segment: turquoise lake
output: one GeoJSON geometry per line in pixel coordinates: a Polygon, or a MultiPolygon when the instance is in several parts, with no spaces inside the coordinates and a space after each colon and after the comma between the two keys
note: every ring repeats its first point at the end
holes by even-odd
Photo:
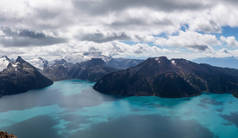
{"type": "Polygon", "coordinates": [[[0,129],[7,131],[16,135],[20,138],[67,138],[71,137],[76,138],[238,138],[238,99],[229,94],[222,94],[220,95],[207,93],[200,96],[189,98],[171,99],[155,97],[143,97],[115,98],[98,93],[92,89],[94,83],[77,80],[57,81],[50,87],[39,90],[35,90],[25,93],[17,95],[0,97],[0,129]]]}

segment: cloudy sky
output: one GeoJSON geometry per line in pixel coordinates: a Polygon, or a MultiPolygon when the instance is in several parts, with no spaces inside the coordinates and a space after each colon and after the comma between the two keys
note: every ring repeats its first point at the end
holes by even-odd
{"type": "Polygon", "coordinates": [[[152,56],[163,56],[185,58],[191,59],[199,57],[208,57],[206,56],[219,57],[234,56],[238,55],[238,0],[132,0],[0,0],[0,55],[7,55],[12,58],[19,55],[28,58],[43,57],[48,59],[63,58],[71,58],[78,59],[90,55],[98,55],[118,57],[140,58],[144,58],[152,56]]]}

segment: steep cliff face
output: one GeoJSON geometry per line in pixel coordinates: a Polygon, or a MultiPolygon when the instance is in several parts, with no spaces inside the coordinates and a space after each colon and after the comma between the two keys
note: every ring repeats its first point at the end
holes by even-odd
{"type": "Polygon", "coordinates": [[[212,66],[205,64],[197,64],[187,60],[183,59],[172,59],[170,60],[165,57],[160,57],[158,58],[150,58],[138,65],[129,69],[109,74],[105,76],[101,79],[95,84],[94,89],[100,92],[107,94],[118,96],[156,96],[173,98],[182,97],[188,97],[198,95],[205,91],[209,92],[218,93],[236,93],[238,90],[238,70],[233,69],[221,68],[212,66]]]}
{"type": "Polygon", "coordinates": [[[53,82],[44,76],[33,66],[24,60],[20,57],[19,57],[15,60],[17,61],[9,61],[7,67],[0,72],[0,96],[7,95],[15,94],[25,92],[32,89],[38,89],[46,87],[52,84],[53,84],[53,82]]]}

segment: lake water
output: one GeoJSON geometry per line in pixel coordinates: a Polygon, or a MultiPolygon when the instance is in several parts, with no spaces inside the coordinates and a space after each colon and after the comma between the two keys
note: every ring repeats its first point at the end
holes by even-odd
{"type": "Polygon", "coordinates": [[[133,97],[118,99],[98,93],[92,89],[93,83],[77,80],[69,80],[56,82],[51,86],[44,89],[31,91],[26,93],[12,96],[7,96],[0,98],[0,129],[13,133],[20,138],[107,138],[238,138],[238,100],[231,95],[227,94],[218,95],[214,94],[205,94],[197,97],[176,99],[170,99],[155,97],[133,97]]]}

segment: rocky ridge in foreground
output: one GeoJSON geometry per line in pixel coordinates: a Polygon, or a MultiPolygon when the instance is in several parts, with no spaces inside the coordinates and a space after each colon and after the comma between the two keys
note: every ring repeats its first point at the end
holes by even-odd
{"type": "Polygon", "coordinates": [[[7,132],[0,131],[0,138],[18,138],[16,136],[12,134],[8,134],[7,132]]]}

